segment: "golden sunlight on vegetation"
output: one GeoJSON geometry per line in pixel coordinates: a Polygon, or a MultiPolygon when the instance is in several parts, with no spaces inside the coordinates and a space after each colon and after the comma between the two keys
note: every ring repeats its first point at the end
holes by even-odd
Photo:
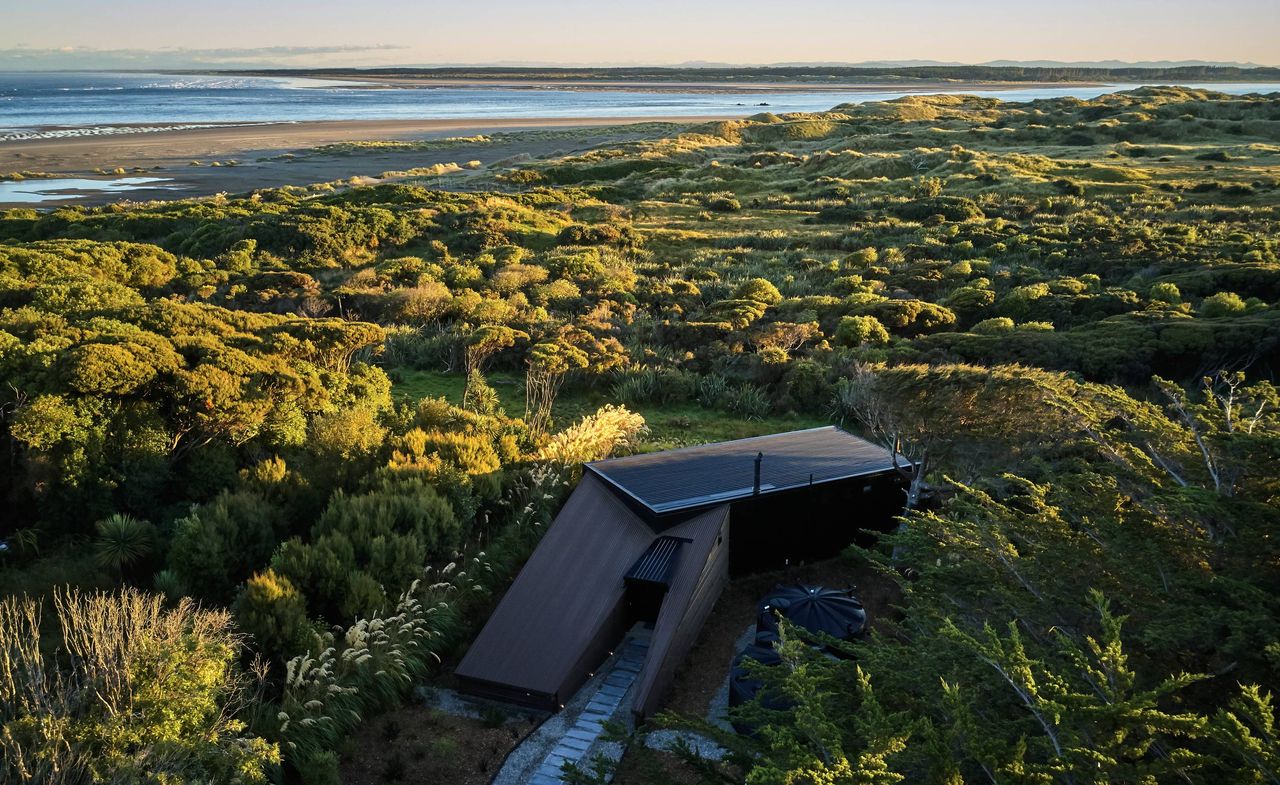
{"type": "MultiPolygon", "coordinates": [[[[397,183],[265,190],[233,198],[0,213],[0,426],[6,447],[0,562],[0,722],[4,777],[13,780],[334,783],[357,738],[424,684],[440,686],[551,520],[585,460],[836,422],[918,461],[902,529],[844,557],[838,574],[874,574],[900,603],[877,618],[874,635],[830,658],[789,640],[767,684],[787,709],[747,706],[739,718],[768,732],[738,736],[679,713],[645,726],[697,730],[727,750],[719,763],[645,750],[632,734],[622,781],[836,782],[1276,783],[1280,754],[1271,688],[1280,683],[1280,396],[1280,97],[1147,87],[1086,101],[926,96],[682,127],[659,139],[613,142],[548,159],[399,171],[397,183]]],[[[479,771],[496,753],[457,741],[473,724],[432,721],[441,771],[479,771]]]]}

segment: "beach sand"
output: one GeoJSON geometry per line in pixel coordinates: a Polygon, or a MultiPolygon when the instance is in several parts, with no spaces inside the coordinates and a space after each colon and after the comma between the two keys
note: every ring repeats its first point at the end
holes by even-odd
{"type": "MultiPolygon", "coordinates": [[[[46,128],[40,132],[56,138],[0,139],[0,172],[39,172],[71,177],[103,177],[109,172],[172,178],[169,187],[129,191],[129,198],[139,201],[240,193],[262,188],[330,182],[446,163],[478,160],[485,165],[519,155],[538,157],[584,149],[604,142],[658,135],[654,123],[688,124],[730,117],[674,117],[550,118],[336,121],[223,125],[208,127],[139,126],[108,128],[46,128]],[[289,160],[283,154],[343,142],[390,140],[414,141],[501,133],[493,143],[413,151],[362,150],[336,155],[305,154],[289,160]],[[522,135],[516,132],[553,129],[578,133],[522,135]]],[[[320,79],[359,80],[368,88],[495,87],[555,88],[588,90],[619,89],[659,92],[666,90],[719,92],[744,90],[781,91],[923,92],[1014,89],[1043,86],[1037,83],[871,82],[730,82],[455,78],[370,76],[336,72],[307,74],[320,79]]],[[[41,202],[41,208],[62,204],[99,205],[119,200],[120,194],[86,193],[77,198],[41,202]]],[[[0,200],[0,208],[19,205],[0,200]]]]}
{"type": "MultiPolygon", "coordinates": [[[[521,155],[536,157],[585,149],[604,142],[659,136],[665,131],[658,123],[686,124],[721,118],[646,117],[642,118],[589,118],[345,121],[225,126],[0,142],[0,173],[28,171],[85,178],[123,169],[129,174],[173,178],[172,188],[130,191],[129,198],[139,201],[241,193],[260,188],[319,183],[454,162],[477,160],[486,165],[521,155]],[[482,134],[499,134],[491,142],[453,144],[440,149],[401,151],[361,150],[339,154],[316,154],[309,149],[325,145],[359,141],[398,140],[413,141],[475,136],[482,134]],[[560,130],[566,133],[522,133],[518,132],[560,130]]],[[[119,194],[90,194],[80,198],[43,202],[41,208],[63,204],[99,205],[119,200],[119,194]]],[[[20,206],[0,201],[0,207],[20,206]]]]}

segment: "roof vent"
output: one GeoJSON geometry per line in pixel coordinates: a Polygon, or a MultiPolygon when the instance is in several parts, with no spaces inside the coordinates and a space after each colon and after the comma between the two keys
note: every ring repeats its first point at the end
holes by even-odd
{"type": "Polygon", "coordinates": [[[625,576],[625,581],[629,583],[637,583],[658,584],[664,587],[669,587],[671,579],[674,574],[681,547],[687,540],[683,538],[671,536],[659,536],[637,560],[625,576]]]}

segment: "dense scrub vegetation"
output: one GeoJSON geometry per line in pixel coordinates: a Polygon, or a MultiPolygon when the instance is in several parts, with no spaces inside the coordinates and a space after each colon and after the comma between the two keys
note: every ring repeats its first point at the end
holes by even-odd
{"type": "MultiPolygon", "coordinates": [[[[905,526],[863,557],[903,584],[904,609],[845,662],[790,648],[780,690],[796,708],[752,715],[769,732],[724,741],[735,753],[719,773],[757,783],[939,781],[1276,781],[1278,751],[1268,690],[1280,668],[1276,537],[1280,426],[1273,377],[1280,340],[1280,100],[1161,88],[1102,97],[1014,103],[943,95],[704,125],[661,140],[607,145],[581,155],[433,178],[456,191],[431,190],[410,178],[371,187],[267,190],[241,198],[0,214],[0,426],[5,439],[3,591],[44,595],[60,583],[153,590],[180,604],[122,627],[123,640],[197,647],[211,662],[191,733],[200,733],[256,679],[259,691],[218,732],[245,736],[234,761],[188,744],[181,772],[148,775],[201,781],[234,764],[247,780],[279,773],[321,783],[333,776],[340,742],[356,721],[394,702],[464,641],[534,542],[581,461],[640,445],[642,420],[611,407],[571,428],[564,413],[611,401],[642,412],[681,412],[661,442],[696,439],[703,421],[840,421],[919,461],[905,526]],[[396,395],[421,378],[459,381],[453,401],[396,395]],[[227,657],[243,636],[260,661],[227,657]]],[[[20,750],[61,745],[34,702],[6,710],[2,740],[20,750]]],[[[56,713],[81,731],[70,751],[90,756],[111,738],[95,710],[76,703],[56,713]]],[[[140,727],[111,772],[147,770],[153,743],[140,727]]],[[[92,600],[140,607],[129,591],[92,600]]]]}

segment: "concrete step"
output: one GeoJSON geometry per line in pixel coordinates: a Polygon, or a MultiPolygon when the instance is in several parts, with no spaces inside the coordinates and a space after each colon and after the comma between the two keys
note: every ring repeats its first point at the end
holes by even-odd
{"type": "Polygon", "coordinates": [[[548,757],[550,759],[553,755],[560,760],[555,765],[559,765],[565,760],[576,763],[580,762],[584,756],[586,748],[580,749],[567,746],[561,741],[548,757]]]}
{"type": "Polygon", "coordinates": [[[596,739],[582,739],[572,737],[566,734],[557,747],[561,747],[574,750],[579,752],[583,752],[589,748],[596,739]]]}

